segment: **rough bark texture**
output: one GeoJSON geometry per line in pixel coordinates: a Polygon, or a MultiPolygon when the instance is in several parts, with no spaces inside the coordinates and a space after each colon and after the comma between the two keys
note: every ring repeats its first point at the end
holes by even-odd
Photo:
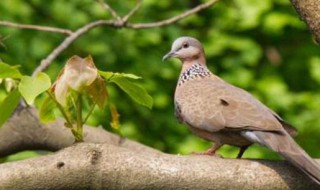
{"type": "MultiPolygon", "coordinates": [[[[36,109],[32,107],[24,108],[19,107],[14,114],[0,129],[0,158],[23,150],[43,150],[56,151],[66,147],[71,146],[74,142],[74,138],[70,130],[64,126],[64,122],[61,120],[46,124],[41,123],[38,118],[36,109]]],[[[158,152],[158,151],[134,141],[122,138],[103,129],[98,127],[92,127],[84,126],[84,142],[101,143],[106,143],[129,148],[136,150],[141,150],[149,152],[158,152]]]]}
{"type": "Polygon", "coordinates": [[[0,189],[103,189],[256,189],[320,189],[313,181],[284,161],[245,160],[231,159],[223,159],[207,156],[188,156],[168,155],[133,141],[125,140],[100,128],[86,127],[85,132],[85,143],[80,143],[73,145],[73,138],[70,131],[63,126],[63,121],[58,121],[48,125],[39,123],[36,110],[30,107],[17,110],[7,123],[0,130],[0,152],[2,156],[14,153],[21,150],[32,149],[39,149],[55,151],[61,149],[59,152],[37,158],[22,161],[7,163],[0,165],[0,189]]]}
{"type": "Polygon", "coordinates": [[[301,19],[306,22],[310,30],[314,36],[318,44],[320,44],[320,5],[319,0],[291,0],[291,2],[300,16],[301,19]]]}
{"type": "MultiPolygon", "coordinates": [[[[0,158],[24,150],[42,150],[59,151],[52,154],[36,158],[15,162],[0,164],[0,190],[8,190],[17,189],[21,190],[48,189],[77,189],[202,189],[241,189],[246,190],[291,189],[295,190],[302,189],[320,189],[317,185],[301,172],[284,161],[243,160],[231,159],[224,159],[206,156],[182,156],[165,154],[136,142],[121,138],[100,128],[84,127],[85,143],[74,144],[74,139],[69,129],[65,128],[61,120],[48,124],[40,124],[35,108],[22,108],[17,110],[7,123],[0,130],[0,158]]],[[[291,0],[301,19],[306,22],[316,41],[320,44],[320,7],[319,0],[291,0]]],[[[83,33],[99,24],[113,25],[107,21],[96,21],[81,28],[70,39],[65,41],[50,54],[48,64],[72,42],[83,33]]],[[[129,25],[125,25],[132,28],[139,28],[159,26],[174,22],[193,13],[194,9],[176,17],[158,23],[129,25]]],[[[210,1],[207,4],[216,2],[210,1]]]]}
{"type": "Polygon", "coordinates": [[[48,156],[0,165],[0,189],[6,190],[17,189],[25,190],[44,189],[115,189],[220,189],[218,190],[229,189],[259,190],[290,189],[320,189],[315,184],[304,175],[283,161],[269,161],[226,159],[207,156],[175,156],[162,153],[140,152],[107,144],[94,144],[80,143],[48,156]]]}

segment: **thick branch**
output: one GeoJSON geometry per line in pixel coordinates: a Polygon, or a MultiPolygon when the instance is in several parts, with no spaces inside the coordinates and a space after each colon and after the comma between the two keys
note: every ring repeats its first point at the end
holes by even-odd
{"type": "Polygon", "coordinates": [[[7,163],[0,165],[0,189],[47,189],[165,189],[286,189],[317,189],[316,185],[307,177],[284,161],[267,161],[228,159],[223,159],[207,156],[180,156],[168,155],[135,142],[128,140],[121,140],[118,136],[111,134],[100,128],[85,127],[85,141],[100,144],[92,144],[82,143],[71,146],[74,141],[71,133],[60,121],[47,125],[40,124],[34,108],[23,108],[16,111],[12,118],[0,129],[0,152],[2,156],[21,150],[32,149],[57,150],[69,146],[55,154],[17,162],[7,163]],[[28,184],[24,180],[28,178],[28,184]]]}
{"type": "Polygon", "coordinates": [[[291,0],[292,3],[299,14],[301,19],[304,21],[305,21],[313,35],[314,35],[317,42],[320,43],[320,4],[318,0],[291,0]]]}
{"type": "MultiPolygon", "coordinates": [[[[40,123],[35,109],[31,107],[27,108],[19,108],[4,126],[0,128],[0,157],[6,156],[23,150],[43,150],[56,151],[66,147],[71,146],[74,142],[74,138],[70,130],[65,127],[63,121],[59,120],[56,122],[45,124],[40,123]]],[[[94,127],[84,127],[84,142],[101,143],[106,143],[141,151],[148,152],[158,152],[158,151],[133,141],[123,139],[118,136],[108,132],[102,128],[94,127]]]]}
{"type": "Polygon", "coordinates": [[[0,26],[12,27],[15,28],[24,29],[28,29],[42,31],[50,32],[55,33],[61,33],[67,35],[71,35],[72,33],[72,31],[71,30],[58,28],[45,26],[33,25],[22,24],[16,23],[5,21],[0,21],[0,26]]]}
{"type": "Polygon", "coordinates": [[[234,189],[254,190],[279,189],[285,190],[289,189],[293,190],[304,189],[318,189],[320,188],[304,175],[283,161],[266,161],[250,160],[224,159],[207,156],[176,156],[159,153],[152,153],[133,151],[128,149],[106,144],[92,144],[80,143],[48,156],[0,165],[0,189],[18,189],[22,190],[41,189],[146,189],[234,189]]]}

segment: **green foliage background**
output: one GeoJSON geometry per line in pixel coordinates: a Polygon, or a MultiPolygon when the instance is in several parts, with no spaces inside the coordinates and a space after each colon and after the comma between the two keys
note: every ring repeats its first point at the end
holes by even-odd
{"type": "MultiPolygon", "coordinates": [[[[320,49],[313,41],[311,35],[288,0],[221,0],[212,7],[175,24],[166,27],[140,30],[99,27],[82,36],[59,56],[46,72],[54,79],[69,57],[75,54],[84,57],[91,53],[99,69],[117,72],[133,73],[143,77],[141,83],[154,98],[154,105],[152,111],[136,104],[126,95],[114,86],[110,86],[110,96],[120,112],[121,130],[125,136],[166,152],[185,154],[194,151],[203,151],[212,145],[195,136],[184,126],[179,124],[174,116],[173,103],[173,95],[181,64],[177,61],[162,62],[161,58],[170,49],[172,41],[179,36],[188,35],[198,38],[204,44],[210,69],[227,81],[248,90],[297,128],[300,133],[295,140],[309,153],[315,157],[320,157],[320,49]]],[[[102,19],[112,18],[99,4],[91,0],[76,0],[72,1],[58,0],[52,1],[30,0],[2,0],[0,4],[0,20],[29,24],[45,25],[70,29],[74,30],[93,20],[102,19]]],[[[14,65],[21,65],[21,70],[26,74],[31,74],[34,68],[64,39],[64,35],[37,31],[0,27],[0,35],[3,40],[0,49],[0,57],[4,62],[14,65]]],[[[206,1],[202,0],[183,0],[169,1],[145,0],[142,7],[129,22],[152,22],[171,17],[206,1]]],[[[276,154],[256,145],[246,152],[244,157],[257,158],[277,158],[276,154]]],[[[96,110],[89,124],[96,125],[101,124],[110,131],[110,114],[107,108],[104,113],[96,110]]],[[[117,0],[106,1],[121,15],[125,15],[135,4],[134,0],[121,1],[117,0]]],[[[238,149],[225,145],[220,152],[226,157],[235,157],[238,149]]],[[[0,89],[0,102],[6,93],[0,89]]]]}

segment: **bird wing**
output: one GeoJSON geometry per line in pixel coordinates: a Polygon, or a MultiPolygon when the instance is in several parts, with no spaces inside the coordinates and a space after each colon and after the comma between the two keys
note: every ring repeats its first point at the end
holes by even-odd
{"type": "Polygon", "coordinates": [[[231,85],[227,83],[215,76],[214,77],[191,80],[177,87],[175,95],[176,114],[181,121],[195,127],[212,132],[218,131],[222,129],[241,130],[276,131],[282,132],[283,128],[282,125],[268,108],[246,91],[231,85]]]}

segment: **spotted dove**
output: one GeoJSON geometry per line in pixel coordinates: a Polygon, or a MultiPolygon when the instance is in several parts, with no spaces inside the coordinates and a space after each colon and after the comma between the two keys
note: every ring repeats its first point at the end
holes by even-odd
{"type": "Polygon", "coordinates": [[[288,124],[278,115],[244,90],[229,84],[208,70],[202,45],[197,39],[190,37],[180,37],[174,41],[170,52],[163,57],[163,60],[174,57],[179,59],[183,63],[181,72],[176,89],[174,98],[175,110],[175,114],[179,121],[187,125],[193,133],[207,140],[215,142],[215,144],[203,154],[213,155],[222,145],[227,144],[239,147],[241,148],[237,157],[240,158],[248,146],[255,143],[265,146],[280,154],[295,166],[303,171],[316,182],[320,185],[320,166],[290,137],[296,134],[295,129],[288,124]]]}

